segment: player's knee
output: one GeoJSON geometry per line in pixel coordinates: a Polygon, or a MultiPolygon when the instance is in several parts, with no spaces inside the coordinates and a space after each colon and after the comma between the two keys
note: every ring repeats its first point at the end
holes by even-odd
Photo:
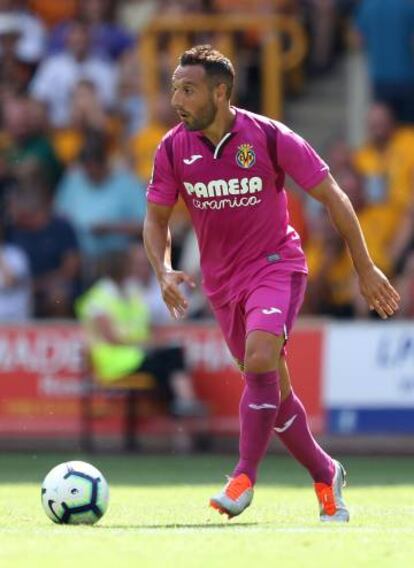
{"type": "Polygon", "coordinates": [[[267,345],[262,345],[252,349],[246,353],[245,364],[245,372],[261,373],[279,369],[278,368],[279,362],[279,357],[278,353],[267,345]]]}
{"type": "Polygon", "coordinates": [[[271,371],[278,370],[281,350],[284,340],[283,336],[276,336],[259,330],[251,332],[248,336],[246,344],[245,361],[245,371],[256,373],[263,373],[271,371]]]}

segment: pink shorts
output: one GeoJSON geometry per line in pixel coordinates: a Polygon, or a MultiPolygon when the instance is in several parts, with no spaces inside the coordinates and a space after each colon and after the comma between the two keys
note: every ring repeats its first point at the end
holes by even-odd
{"type": "Polygon", "coordinates": [[[280,271],[267,276],[262,282],[254,284],[251,289],[246,291],[236,300],[223,306],[213,308],[216,319],[222,331],[227,344],[233,356],[239,363],[244,361],[246,337],[252,330],[261,330],[276,335],[284,334],[286,340],[302,304],[306,287],[307,275],[301,272],[280,271]]]}

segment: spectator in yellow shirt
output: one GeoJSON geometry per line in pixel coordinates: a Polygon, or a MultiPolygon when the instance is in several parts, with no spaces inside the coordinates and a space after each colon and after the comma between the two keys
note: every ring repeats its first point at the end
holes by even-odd
{"type": "Polygon", "coordinates": [[[82,147],[91,132],[101,132],[108,138],[111,154],[120,136],[121,128],[120,122],[113,116],[106,112],[98,98],[94,84],[87,80],[82,80],[76,86],[73,93],[71,104],[71,117],[70,124],[66,127],[54,129],[52,136],[54,149],[62,162],[67,165],[75,161],[78,157],[82,147]]]}
{"type": "Polygon", "coordinates": [[[396,277],[396,284],[401,297],[401,304],[398,316],[404,318],[414,318],[414,197],[413,202],[406,212],[403,219],[399,225],[398,230],[390,247],[390,257],[392,258],[396,277]]]}
{"type": "Polygon", "coordinates": [[[133,166],[138,177],[148,183],[152,173],[154,155],[161,139],[167,131],[177,123],[176,115],[171,108],[170,102],[168,96],[160,95],[154,106],[153,116],[149,116],[146,124],[130,137],[127,145],[127,149],[133,166]]]}
{"type": "MultiPolygon", "coordinates": [[[[148,123],[134,134],[127,142],[127,151],[132,165],[138,177],[147,184],[152,174],[153,161],[155,153],[161,139],[176,122],[176,115],[172,108],[168,97],[161,95],[156,102],[154,116],[150,117],[148,123]]],[[[174,251],[176,262],[178,262],[181,255],[182,248],[190,227],[189,215],[186,207],[180,197],[177,206],[175,207],[170,226],[172,233],[175,250],[174,251]]]]}
{"type": "MultiPolygon", "coordinates": [[[[322,214],[315,218],[310,229],[310,237],[306,247],[306,254],[309,271],[309,280],[304,308],[307,313],[329,315],[344,318],[354,316],[355,277],[350,256],[340,236],[333,228],[326,215],[322,214]]],[[[359,217],[364,210],[364,196],[362,190],[362,180],[358,173],[349,167],[345,167],[340,170],[335,170],[334,174],[336,179],[350,199],[359,217]]]]}
{"type": "Polygon", "coordinates": [[[391,111],[385,106],[381,104],[374,104],[368,112],[368,142],[354,153],[354,164],[358,172],[363,176],[364,184],[365,207],[360,217],[360,221],[374,260],[382,270],[388,271],[392,268],[387,249],[403,216],[413,197],[414,183],[414,128],[400,127],[395,123],[391,111]]]}

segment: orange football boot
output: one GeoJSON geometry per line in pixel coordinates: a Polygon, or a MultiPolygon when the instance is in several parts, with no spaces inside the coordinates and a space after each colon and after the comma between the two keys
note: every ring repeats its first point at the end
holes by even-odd
{"type": "Polygon", "coordinates": [[[240,514],[251,504],[253,497],[253,487],[251,481],[247,475],[243,473],[233,478],[229,478],[228,482],[222,491],[210,499],[210,506],[220,512],[220,514],[226,514],[229,519],[240,514]]]}
{"type": "Polygon", "coordinates": [[[346,474],[345,470],[341,464],[335,460],[333,460],[335,470],[333,480],[331,485],[323,483],[315,483],[314,486],[318,500],[320,509],[320,520],[323,522],[348,522],[350,518],[349,512],[343,500],[342,491],[346,484],[345,478],[346,474]]]}

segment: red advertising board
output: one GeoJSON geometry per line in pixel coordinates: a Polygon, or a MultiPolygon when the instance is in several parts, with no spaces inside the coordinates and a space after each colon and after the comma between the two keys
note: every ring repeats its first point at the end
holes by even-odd
{"type": "MultiPolygon", "coordinates": [[[[84,376],[82,364],[83,337],[79,326],[73,323],[0,326],[0,437],[59,436],[77,436],[81,425],[81,392],[84,376]]],[[[209,427],[212,432],[233,433],[238,431],[238,403],[243,385],[242,377],[234,365],[220,332],[215,325],[211,324],[187,324],[159,329],[156,334],[168,341],[179,340],[185,347],[187,361],[198,395],[209,404],[210,412],[209,427]]],[[[322,328],[299,327],[289,343],[289,358],[293,384],[308,410],[313,428],[317,432],[323,431],[323,410],[321,404],[321,354],[322,328]]],[[[111,432],[119,427],[119,421],[113,421],[113,414],[107,421],[105,432],[111,432]]]]}
{"type": "Polygon", "coordinates": [[[30,436],[45,434],[50,435],[71,434],[79,432],[80,415],[81,363],[82,335],[78,326],[62,324],[45,325],[33,324],[34,325],[0,326],[0,432],[1,436],[14,435],[30,436]]]}
{"type": "Polygon", "coordinates": [[[297,327],[289,340],[288,347],[288,359],[292,385],[295,391],[303,403],[306,409],[311,427],[314,433],[323,433],[325,430],[325,413],[323,405],[323,352],[324,328],[322,324],[311,325],[303,324],[297,327]]]}

